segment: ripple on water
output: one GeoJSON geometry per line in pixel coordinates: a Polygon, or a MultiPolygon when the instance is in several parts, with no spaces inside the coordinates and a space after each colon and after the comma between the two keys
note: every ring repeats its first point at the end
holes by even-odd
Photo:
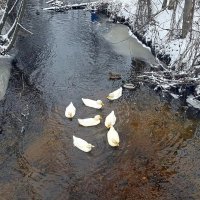
{"type": "MultiPolygon", "coordinates": [[[[118,100],[110,104],[110,110],[115,110],[117,118],[116,129],[118,130],[121,140],[121,144],[119,148],[115,149],[109,147],[106,141],[106,133],[107,131],[103,126],[95,131],[96,148],[90,156],[91,160],[89,161],[94,163],[90,171],[91,175],[79,180],[77,187],[84,192],[94,190],[96,195],[100,194],[100,190],[104,194],[104,198],[110,198],[113,196],[119,199],[127,195],[132,198],[135,194],[135,199],[145,198],[149,195],[153,198],[158,198],[161,192],[160,187],[168,178],[170,176],[174,174],[173,167],[170,170],[177,152],[182,146],[186,135],[188,135],[188,127],[192,128],[194,131],[196,126],[194,122],[190,121],[187,122],[187,126],[183,124],[182,118],[168,108],[170,107],[164,103],[160,102],[155,98],[145,99],[145,94],[138,95],[137,92],[130,100],[124,99],[118,100]],[[143,104],[148,106],[141,107],[142,102],[143,104]],[[127,194],[122,191],[127,190],[127,194]],[[98,183],[98,186],[92,186],[98,183]],[[83,183],[87,183],[83,187],[83,183]]],[[[78,194],[81,195],[82,191],[78,194]]]]}

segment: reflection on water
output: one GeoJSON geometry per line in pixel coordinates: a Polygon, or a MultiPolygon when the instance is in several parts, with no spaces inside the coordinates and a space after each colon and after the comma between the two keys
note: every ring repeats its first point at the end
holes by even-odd
{"type": "MultiPolygon", "coordinates": [[[[184,112],[179,112],[164,101],[161,101],[159,95],[146,86],[138,83],[136,90],[124,90],[122,98],[113,102],[106,101],[107,94],[121,86],[121,80],[115,81],[108,81],[108,73],[112,71],[120,73],[124,81],[130,81],[132,76],[140,71],[138,66],[147,66],[143,61],[139,62],[137,68],[132,67],[131,57],[122,55],[113,50],[112,44],[108,43],[99,31],[100,27],[107,29],[106,24],[97,25],[90,22],[90,14],[82,11],[72,11],[64,13],[43,13],[39,16],[34,13],[39,6],[43,6],[42,1],[28,3],[28,12],[27,16],[28,24],[33,30],[35,34],[28,38],[20,38],[18,45],[20,59],[25,71],[30,77],[31,86],[26,84],[21,74],[13,72],[5,102],[0,105],[5,108],[1,111],[3,132],[0,144],[0,194],[3,199],[64,199],[85,199],[89,200],[100,199],[187,199],[190,197],[197,200],[200,194],[198,188],[199,182],[197,178],[200,158],[198,150],[198,140],[197,121],[189,120],[184,112]],[[106,136],[107,130],[102,122],[99,126],[86,128],[78,125],[77,118],[81,118],[100,114],[105,118],[114,109],[118,120],[115,127],[119,133],[121,141],[119,148],[112,148],[108,145],[106,136]],[[87,154],[73,147],[72,138],[73,135],[83,138],[96,147],[87,154]],[[103,110],[96,110],[84,106],[81,101],[81,97],[104,100],[105,106],[103,110]],[[72,101],[77,109],[77,114],[71,122],[64,115],[65,108],[72,101]],[[28,44],[29,48],[24,51],[28,44]]],[[[134,54],[142,55],[152,62],[152,56],[134,42],[134,54]]],[[[119,29],[120,37],[128,33],[123,33],[124,28],[115,25],[108,32],[119,29]]]]}

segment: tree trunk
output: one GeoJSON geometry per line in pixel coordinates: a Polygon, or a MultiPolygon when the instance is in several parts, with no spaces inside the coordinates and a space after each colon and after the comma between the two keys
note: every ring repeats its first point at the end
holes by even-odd
{"type": "Polygon", "coordinates": [[[185,0],[185,3],[183,11],[183,17],[182,32],[182,38],[185,38],[190,30],[191,30],[192,26],[193,17],[194,13],[195,0],[185,0]]]}
{"type": "Polygon", "coordinates": [[[143,28],[142,27],[150,21],[152,17],[152,11],[151,4],[151,0],[139,0],[138,3],[137,13],[137,17],[135,21],[135,26],[137,30],[143,31],[143,28]]]}
{"type": "Polygon", "coordinates": [[[148,20],[152,19],[151,18],[152,13],[151,0],[147,0],[147,4],[148,14],[148,20]]]}
{"type": "Polygon", "coordinates": [[[170,10],[174,10],[175,9],[178,2],[176,1],[178,0],[169,0],[168,9],[170,10]]]}
{"type": "Polygon", "coordinates": [[[168,0],[163,0],[162,9],[166,8],[167,6],[168,0]]]}

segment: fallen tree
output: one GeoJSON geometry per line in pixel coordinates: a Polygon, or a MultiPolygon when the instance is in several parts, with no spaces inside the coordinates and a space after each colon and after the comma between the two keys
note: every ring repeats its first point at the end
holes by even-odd
{"type": "Polygon", "coordinates": [[[51,5],[48,7],[43,8],[43,10],[47,10],[59,12],[63,12],[72,9],[70,10],[75,9],[84,9],[90,4],[92,3],[87,3],[67,4],[61,1],[55,0],[51,0],[45,3],[48,5],[51,5]]]}

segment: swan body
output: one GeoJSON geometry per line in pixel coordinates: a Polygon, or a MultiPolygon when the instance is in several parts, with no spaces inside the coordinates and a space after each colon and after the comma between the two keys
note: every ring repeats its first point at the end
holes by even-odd
{"type": "Polygon", "coordinates": [[[120,141],[118,133],[114,128],[112,125],[110,129],[107,133],[107,138],[109,145],[113,147],[118,146],[119,146],[120,141]]]}
{"type": "Polygon", "coordinates": [[[113,111],[106,117],[105,122],[105,126],[108,128],[110,128],[112,125],[113,127],[116,121],[116,117],[114,113],[114,111],[113,111]]]}
{"type": "Polygon", "coordinates": [[[99,124],[101,119],[102,119],[100,115],[97,115],[93,118],[79,119],[78,120],[79,124],[86,127],[98,125],[99,124]]]}
{"type": "Polygon", "coordinates": [[[120,88],[114,91],[107,96],[108,99],[111,100],[115,100],[122,96],[122,87],[120,87],[120,88]]]}
{"type": "Polygon", "coordinates": [[[87,106],[90,107],[98,109],[101,109],[103,105],[104,105],[102,101],[100,100],[94,101],[96,100],[86,99],[82,98],[83,103],[87,106]]]}
{"type": "Polygon", "coordinates": [[[65,116],[68,118],[73,118],[76,112],[76,108],[74,106],[72,102],[71,102],[67,108],[66,108],[65,112],[65,116]]]}
{"type": "Polygon", "coordinates": [[[94,146],[86,141],[80,138],[73,136],[73,142],[74,146],[81,150],[85,152],[90,152],[94,146]]]}

